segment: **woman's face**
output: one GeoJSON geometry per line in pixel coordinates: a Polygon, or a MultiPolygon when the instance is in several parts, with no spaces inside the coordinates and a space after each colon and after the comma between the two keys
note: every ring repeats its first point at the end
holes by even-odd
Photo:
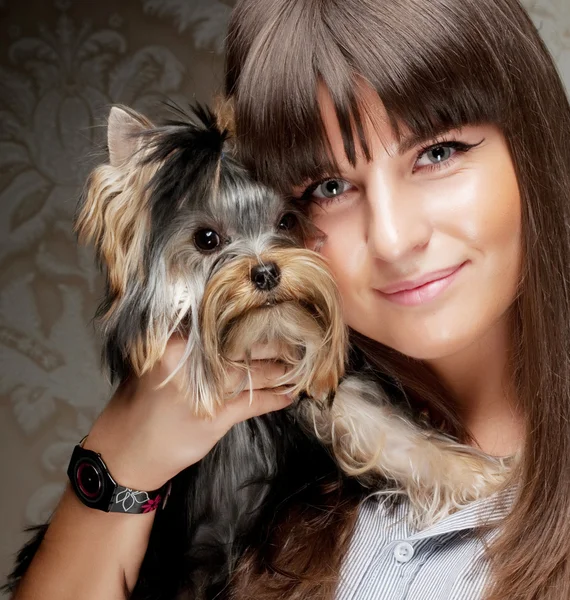
{"type": "Polygon", "coordinates": [[[337,280],[344,303],[345,318],[349,326],[367,336],[414,358],[430,360],[452,355],[479,340],[504,317],[515,296],[520,273],[521,241],[520,195],[510,155],[503,134],[493,125],[470,126],[409,147],[398,143],[385,117],[385,112],[379,100],[372,100],[376,125],[367,132],[373,159],[369,163],[360,154],[355,168],[350,165],[345,156],[340,130],[330,98],[326,92],[321,92],[321,107],[328,134],[342,177],[311,185],[308,192],[314,202],[311,211],[315,224],[328,236],[320,252],[328,259],[337,280]]]}

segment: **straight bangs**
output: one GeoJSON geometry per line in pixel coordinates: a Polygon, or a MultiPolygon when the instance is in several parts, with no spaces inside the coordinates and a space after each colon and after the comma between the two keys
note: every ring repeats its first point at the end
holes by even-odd
{"type": "Polygon", "coordinates": [[[374,106],[365,105],[362,82],[374,89],[386,110],[396,137],[427,141],[448,130],[475,123],[494,123],[504,130],[513,120],[510,113],[513,93],[512,74],[506,71],[520,60],[521,43],[511,44],[508,36],[498,39],[489,38],[489,20],[494,21],[491,30],[528,28],[528,23],[515,22],[527,16],[520,10],[511,10],[513,2],[502,0],[503,7],[490,10],[484,0],[479,3],[433,0],[427,12],[424,0],[386,2],[343,0],[291,0],[284,2],[238,3],[230,26],[226,70],[226,95],[233,98],[240,158],[259,180],[286,193],[295,185],[324,176],[338,174],[320,113],[318,98],[320,84],[328,90],[340,125],[347,159],[353,166],[359,149],[369,161],[371,152],[365,134],[365,122],[374,123],[374,106]]]}

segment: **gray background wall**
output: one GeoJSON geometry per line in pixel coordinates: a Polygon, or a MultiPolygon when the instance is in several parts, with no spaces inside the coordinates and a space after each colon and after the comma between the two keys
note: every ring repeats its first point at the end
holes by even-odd
{"type": "MultiPolygon", "coordinates": [[[[162,98],[207,100],[221,85],[222,58],[220,52],[232,0],[0,0],[0,579],[7,573],[12,554],[23,542],[22,527],[43,521],[54,507],[64,487],[66,466],[74,444],[83,436],[109,396],[109,388],[100,373],[97,342],[90,323],[101,287],[89,251],[75,246],[70,226],[79,187],[94,160],[93,151],[101,140],[103,118],[110,103],[121,102],[151,115],[162,98]]],[[[570,89],[570,0],[525,0],[555,57],[570,89]]]]}

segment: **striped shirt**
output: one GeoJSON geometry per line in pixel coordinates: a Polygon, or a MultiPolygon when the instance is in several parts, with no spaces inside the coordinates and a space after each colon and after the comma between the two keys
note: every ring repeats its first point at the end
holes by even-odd
{"type": "Polygon", "coordinates": [[[368,500],[361,506],[352,542],[342,569],[340,583],[337,593],[337,600],[480,600],[489,574],[488,562],[484,555],[484,545],[499,533],[501,521],[512,505],[514,498],[514,489],[505,493],[477,501],[421,531],[411,529],[406,520],[407,502],[403,501],[398,506],[388,509],[385,502],[368,500]],[[476,535],[476,525],[486,524],[492,526],[484,534],[476,535]]]}

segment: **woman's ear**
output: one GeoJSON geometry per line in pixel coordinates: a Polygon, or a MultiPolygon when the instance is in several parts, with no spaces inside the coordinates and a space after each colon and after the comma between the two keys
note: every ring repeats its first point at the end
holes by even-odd
{"type": "Polygon", "coordinates": [[[116,105],[112,107],[108,118],[107,139],[110,165],[114,167],[120,167],[129,161],[133,155],[137,152],[141,144],[140,137],[140,133],[153,128],[152,123],[140,114],[128,108],[116,105]]]}

